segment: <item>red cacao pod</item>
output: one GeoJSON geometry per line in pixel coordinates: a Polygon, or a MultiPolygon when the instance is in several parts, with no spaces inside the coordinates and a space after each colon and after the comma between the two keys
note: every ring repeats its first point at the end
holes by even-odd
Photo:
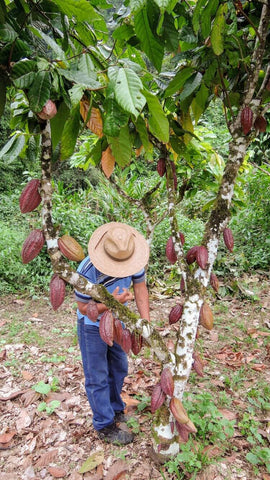
{"type": "Polygon", "coordinates": [[[79,262],[85,258],[84,252],[82,247],[81,246],[74,238],[69,235],[66,234],[64,235],[58,239],[58,246],[63,255],[70,260],[79,262]]]}
{"type": "Polygon", "coordinates": [[[131,335],[131,349],[134,355],[138,355],[142,347],[142,340],[143,340],[141,335],[135,332],[132,332],[131,335]]]}
{"type": "Polygon", "coordinates": [[[168,368],[170,367],[165,367],[167,368],[164,368],[161,374],[160,380],[160,384],[162,389],[165,394],[171,397],[173,396],[174,390],[174,382],[172,374],[170,369],[168,368]]]}
{"type": "Polygon", "coordinates": [[[209,305],[205,302],[204,302],[201,307],[200,311],[199,322],[202,326],[208,330],[212,330],[213,326],[213,314],[211,309],[209,305]]]}
{"type": "Polygon", "coordinates": [[[179,232],[180,240],[182,245],[184,245],[185,241],[185,237],[183,233],[181,232],[179,232]]]}
{"type": "Polygon", "coordinates": [[[218,292],[219,288],[219,281],[215,273],[213,271],[210,276],[210,283],[213,289],[217,292],[218,292]]]}
{"type": "Polygon", "coordinates": [[[28,182],[28,183],[24,188],[20,196],[19,201],[20,209],[21,213],[27,213],[32,211],[36,208],[38,207],[41,202],[41,197],[39,191],[39,190],[41,183],[39,179],[33,179],[28,182]]]}
{"type": "Polygon", "coordinates": [[[208,251],[206,247],[204,246],[199,246],[196,251],[196,260],[198,264],[203,270],[206,269],[208,262],[208,251]]]}
{"type": "Polygon", "coordinates": [[[121,346],[124,351],[128,354],[131,349],[132,344],[131,343],[131,335],[130,331],[126,328],[123,329],[122,337],[121,346]]]}
{"type": "Polygon", "coordinates": [[[241,124],[244,135],[247,135],[250,131],[252,127],[253,121],[253,113],[250,107],[244,107],[241,113],[241,124]]]}
{"type": "Polygon", "coordinates": [[[106,310],[101,316],[99,324],[99,330],[100,336],[104,342],[111,346],[113,345],[114,335],[114,319],[111,311],[110,310],[106,310]]]}
{"type": "Polygon", "coordinates": [[[187,443],[187,442],[189,438],[189,431],[185,426],[185,424],[180,424],[180,423],[176,421],[175,423],[177,431],[180,437],[181,443],[187,443]]]}
{"type": "Polygon", "coordinates": [[[230,228],[225,228],[223,231],[223,236],[224,242],[229,251],[232,252],[233,250],[234,244],[234,240],[232,232],[230,228]]]}
{"type": "Polygon", "coordinates": [[[189,419],[187,414],[185,410],[181,401],[176,397],[172,397],[170,401],[169,407],[171,411],[172,414],[179,424],[187,423],[189,419]]]}
{"type": "Polygon", "coordinates": [[[195,371],[196,372],[198,376],[202,377],[204,376],[203,369],[203,362],[200,356],[197,352],[194,352],[193,355],[193,360],[194,358],[193,364],[192,366],[195,371]]]}
{"type": "Polygon", "coordinates": [[[57,310],[60,307],[64,300],[65,296],[66,283],[65,282],[59,275],[55,274],[54,274],[51,279],[50,284],[50,302],[53,308],[53,310],[57,310]]]}
{"type": "Polygon", "coordinates": [[[98,307],[96,302],[94,300],[90,300],[87,305],[86,308],[86,314],[88,318],[94,322],[96,322],[99,315],[98,307]]]}
{"type": "Polygon", "coordinates": [[[157,171],[161,178],[162,177],[163,177],[166,171],[166,160],[163,158],[159,158],[158,162],[157,163],[157,171]]]}
{"type": "Polygon", "coordinates": [[[267,120],[262,116],[257,116],[254,123],[254,128],[260,132],[265,132],[267,127],[267,120]]]}
{"type": "Polygon", "coordinates": [[[188,264],[191,264],[195,262],[197,253],[198,246],[192,246],[188,251],[186,255],[186,260],[188,264]]]}
{"type": "Polygon", "coordinates": [[[170,325],[174,324],[178,321],[179,321],[182,315],[183,311],[183,305],[181,304],[176,304],[171,310],[169,314],[169,323],[170,325]]]}
{"type": "Polygon", "coordinates": [[[154,386],[151,397],[151,412],[152,414],[162,406],[164,402],[166,397],[165,394],[162,389],[160,383],[158,383],[158,384],[154,386]]]}
{"type": "Polygon", "coordinates": [[[172,237],[170,237],[167,242],[166,247],[166,256],[170,263],[175,264],[177,260],[177,256],[175,250],[172,237]]]}
{"type": "Polygon", "coordinates": [[[114,340],[117,344],[121,345],[122,341],[122,337],[123,331],[122,323],[119,319],[115,318],[114,321],[114,340]]]}
{"type": "Polygon", "coordinates": [[[180,283],[180,289],[183,294],[185,291],[185,281],[183,277],[182,276],[180,283]]]}
{"type": "Polygon", "coordinates": [[[44,232],[40,229],[34,229],[29,235],[24,242],[22,247],[22,251],[21,254],[23,263],[26,264],[33,260],[40,252],[45,242],[44,232]]]}
{"type": "Polygon", "coordinates": [[[49,99],[43,107],[41,111],[36,114],[41,118],[41,119],[46,120],[53,118],[57,113],[57,109],[55,103],[51,100],[49,99]]]}

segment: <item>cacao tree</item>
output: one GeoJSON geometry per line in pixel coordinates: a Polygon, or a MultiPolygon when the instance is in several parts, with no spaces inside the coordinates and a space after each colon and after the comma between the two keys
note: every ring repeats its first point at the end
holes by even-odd
{"type": "MultiPolygon", "coordinates": [[[[19,105],[12,121],[14,133],[0,153],[1,160],[19,156],[25,150],[29,156],[40,154],[40,176],[34,195],[36,202],[41,201],[41,227],[53,267],[52,289],[58,288],[63,300],[63,281],[105,303],[116,315],[124,320],[131,331],[141,336],[152,348],[161,363],[161,378],[153,393],[151,404],[153,415],[153,449],[162,460],[179,453],[179,435],[183,441],[196,430],[186,413],[181,402],[192,367],[202,375],[202,362],[195,349],[196,334],[199,324],[208,329],[213,328],[210,287],[218,290],[218,281],[213,270],[220,240],[224,241],[230,252],[233,247],[233,236],[229,227],[230,211],[236,179],[251,141],[265,125],[265,113],[270,105],[270,58],[269,37],[270,1],[254,2],[207,0],[190,1],[160,0],[127,0],[119,12],[112,10],[105,0],[51,0],[0,0],[0,81],[0,112],[4,111],[6,100],[19,105]],[[130,164],[135,150],[149,159],[159,157],[157,168],[160,176],[166,178],[170,227],[166,252],[169,262],[178,264],[182,279],[180,287],[184,301],[171,312],[169,322],[178,324],[174,350],[169,351],[153,326],[117,302],[101,287],[88,283],[71,268],[65,255],[71,245],[58,241],[62,234],[52,221],[52,189],[51,172],[52,158],[56,156],[61,161],[68,160],[74,151],[79,134],[88,127],[96,136],[88,155],[92,162],[101,167],[107,177],[111,176],[116,164],[122,169],[130,164]],[[201,243],[186,251],[183,232],[179,232],[176,213],[181,207],[181,200],[189,186],[189,178],[184,174],[178,183],[175,173],[175,165],[192,161],[189,148],[197,138],[196,126],[202,115],[217,97],[223,102],[224,114],[230,135],[229,153],[213,206],[208,218],[201,243]]],[[[37,206],[28,205],[25,192],[21,201],[24,213],[37,206]]],[[[28,238],[26,255],[39,252],[41,240],[31,250],[28,238]]],[[[59,307],[53,294],[51,300],[53,308],[59,307]]]]}

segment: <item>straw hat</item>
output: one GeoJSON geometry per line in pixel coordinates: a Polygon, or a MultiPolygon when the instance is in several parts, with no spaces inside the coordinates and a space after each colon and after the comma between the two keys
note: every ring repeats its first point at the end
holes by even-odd
{"type": "Polygon", "coordinates": [[[88,243],[88,252],[93,265],[100,271],[108,276],[117,277],[126,277],[134,274],[141,270],[147,264],[149,257],[149,246],[145,238],[134,228],[126,224],[118,222],[111,222],[101,226],[94,231],[88,243]]]}

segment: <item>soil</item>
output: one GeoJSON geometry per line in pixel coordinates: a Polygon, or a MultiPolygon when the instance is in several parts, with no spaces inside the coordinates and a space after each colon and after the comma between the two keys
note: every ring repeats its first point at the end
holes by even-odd
{"type": "MultiPolygon", "coordinates": [[[[262,439],[263,445],[269,448],[270,430],[269,395],[270,353],[270,304],[269,281],[266,277],[256,275],[242,279],[229,291],[221,285],[222,295],[210,295],[215,317],[215,327],[210,332],[200,327],[196,347],[204,361],[204,377],[198,377],[193,371],[186,391],[194,395],[209,392],[224,418],[234,422],[234,435],[228,441],[205,444],[204,454],[208,461],[195,473],[178,464],[178,472],[170,473],[167,466],[157,464],[151,453],[151,418],[149,400],[153,387],[158,381],[161,369],[148,347],[144,346],[139,356],[129,355],[129,375],[126,379],[123,390],[123,397],[127,406],[127,413],[134,417],[134,423],[130,428],[137,432],[133,443],[123,447],[103,443],[98,437],[92,426],[91,412],[84,390],[84,380],[76,334],[76,306],[72,293],[68,294],[62,305],[55,313],[45,295],[28,298],[15,295],[0,298],[0,326],[1,330],[0,359],[0,480],[50,480],[57,478],[72,480],[125,480],[162,480],[175,479],[220,480],[253,479],[270,480],[270,474],[265,463],[254,468],[245,456],[253,448],[249,438],[250,432],[262,439]],[[32,389],[40,382],[51,391],[42,394],[32,389]],[[242,423],[249,411],[252,419],[244,430],[242,423]]],[[[170,309],[182,299],[174,292],[173,286],[169,289],[160,285],[151,289],[150,300],[152,320],[169,346],[173,339],[178,324],[170,326],[167,321],[170,309]]],[[[194,436],[194,450],[198,447],[200,439],[194,436]]],[[[128,428],[123,423],[120,428],[128,428]]]]}

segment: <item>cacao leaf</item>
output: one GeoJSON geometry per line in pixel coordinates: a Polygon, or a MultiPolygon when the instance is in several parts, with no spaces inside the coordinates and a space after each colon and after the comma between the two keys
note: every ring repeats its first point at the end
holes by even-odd
{"type": "Polygon", "coordinates": [[[120,129],[120,133],[118,137],[109,137],[108,140],[110,144],[113,155],[117,163],[121,167],[125,167],[130,163],[132,152],[132,143],[128,127],[126,126],[120,129]]]}
{"type": "Polygon", "coordinates": [[[114,91],[116,100],[123,109],[137,117],[144,105],[146,100],[141,91],[143,87],[142,83],[138,75],[132,70],[128,68],[116,67],[109,67],[108,72],[108,77],[113,81],[114,85],[114,91]]]}
{"type": "Polygon", "coordinates": [[[111,148],[109,145],[106,150],[102,152],[101,165],[103,171],[107,178],[111,178],[110,177],[113,172],[115,165],[115,159],[113,155],[112,154],[111,148]]]}
{"type": "Polygon", "coordinates": [[[149,117],[148,119],[150,132],[154,135],[161,141],[165,143],[169,142],[169,122],[167,118],[157,97],[145,90],[143,92],[146,99],[149,110],[149,117]]]}
{"type": "Polygon", "coordinates": [[[50,97],[51,84],[49,72],[45,71],[40,71],[35,74],[34,80],[28,92],[29,104],[30,107],[33,112],[39,112],[45,104],[50,97]]]}
{"type": "Polygon", "coordinates": [[[79,105],[75,106],[77,107],[73,107],[68,118],[65,123],[61,139],[61,159],[64,160],[68,158],[73,154],[75,147],[80,126],[80,114],[79,105]]]}
{"type": "Polygon", "coordinates": [[[223,53],[224,49],[224,35],[226,24],[225,13],[226,15],[228,7],[227,4],[221,4],[218,9],[216,16],[214,20],[210,38],[211,38],[211,43],[214,53],[219,56],[223,53]]]}
{"type": "Polygon", "coordinates": [[[161,42],[158,38],[153,35],[151,27],[149,21],[147,13],[147,9],[143,8],[135,13],[134,17],[134,21],[135,31],[142,45],[143,50],[158,71],[162,70],[161,69],[164,53],[164,42],[161,42]]]}

